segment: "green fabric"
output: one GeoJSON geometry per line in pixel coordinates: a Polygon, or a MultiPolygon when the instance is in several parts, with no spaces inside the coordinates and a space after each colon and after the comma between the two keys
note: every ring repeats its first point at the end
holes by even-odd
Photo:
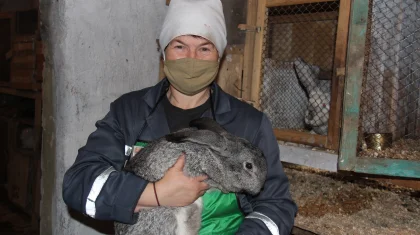
{"type": "Polygon", "coordinates": [[[244,217],[238,206],[236,195],[232,193],[225,194],[218,190],[205,193],[202,198],[203,200],[203,208],[202,215],[201,228],[198,235],[226,235],[235,234],[238,229],[244,218],[244,217]]]}
{"type": "MultiPolygon", "coordinates": [[[[205,193],[202,198],[203,202],[203,207],[201,224],[201,228],[198,235],[231,235],[235,234],[238,229],[244,218],[244,217],[238,206],[236,195],[233,193],[229,193],[225,194],[218,190],[214,190],[205,193]]],[[[137,142],[134,147],[138,147],[142,148],[146,147],[148,143],[142,142],[137,142]]],[[[137,152],[135,148],[133,152],[137,152]]]]}
{"type": "Polygon", "coordinates": [[[147,146],[149,144],[145,142],[136,142],[135,146],[139,147],[143,147],[143,148],[147,146]]]}

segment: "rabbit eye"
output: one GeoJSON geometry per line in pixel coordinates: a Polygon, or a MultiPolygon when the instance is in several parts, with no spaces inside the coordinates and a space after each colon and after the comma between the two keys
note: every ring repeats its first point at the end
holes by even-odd
{"type": "Polygon", "coordinates": [[[253,167],[254,166],[250,163],[248,161],[245,165],[246,168],[248,169],[252,169],[253,167]]]}

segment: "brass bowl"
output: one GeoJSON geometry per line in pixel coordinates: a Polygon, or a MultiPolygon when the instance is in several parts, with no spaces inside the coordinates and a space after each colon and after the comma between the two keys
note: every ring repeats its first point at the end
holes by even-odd
{"type": "Polygon", "coordinates": [[[368,149],[372,149],[380,151],[385,149],[391,147],[392,143],[392,133],[365,133],[364,136],[365,141],[368,149]]]}

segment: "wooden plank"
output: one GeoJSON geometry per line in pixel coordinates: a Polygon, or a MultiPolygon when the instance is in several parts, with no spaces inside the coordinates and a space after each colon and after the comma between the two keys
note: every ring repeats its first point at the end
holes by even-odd
{"type": "Polygon", "coordinates": [[[322,12],[312,13],[293,15],[270,16],[268,22],[270,24],[284,24],[288,23],[309,22],[318,21],[333,20],[337,20],[339,15],[339,13],[335,11],[331,12],[322,12]]]}
{"type": "Polygon", "coordinates": [[[26,51],[26,50],[30,51],[34,51],[34,43],[32,42],[21,42],[19,43],[14,43],[13,46],[13,50],[16,51],[26,51]]]}
{"type": "Polygon", "coordinates": [[[225,57],[221,63],[219,73],[217,78],[217,82],[222,89],[229,94],[235,97],[240,97],[241,93],[242,74],[243,68],[243,45],[233,45],[226,48],[225,53],[225,57]]]}
{"type": "Polygon", "coordinates": [[[294,5],[310,3],[326,2],[337,1],[335,0],[266,0],[266,6],[269,7],[273,7],[290,5],[294,5]]]}
{"type": "Polygon", "coordinates": [[[403,179],[389,178],[379,178],[369,177],[369,179],[377,181],[381,183],[392,187],[395,186],[399,187],[408,188],[420,191],[420,180],[403,179]]]}
{"type": "MultiPolygon", "coordinates": [[[[242,78],[242,89],[241,98],[249,102],[254,102],[251,101],[252,79],[253,67],[254,53],[255,39],[256,35],[256,31],[246,31],[244,53],[243,77],[242,78]]],[[[257,22],[257,18],[258,2],[257,0],[247,0],[247,19],[246,24],[249,25],[256,26],[257,22]]]]}
{"type": "Polygon", "coordinates": [[[374,174],[379,175],[384,175],[402,177],[412,178],[416,178],[420,179],[420,161],[414,161],[395,159],[388,159],[366,158],[358,158],[355,167],[354,171],[358,173],[374,174]]]}
{"type": "Polygon", "coordinates": [[[36,41],[35,44],[35,52],[37,55],[42,54],[43,54],[43,45],[42,41],[36,41]]]}
{"type": "Polygon", "coordinates": [[[34,74],[34,70],[32,69],[24,69],[16,70],[12,69],[11,72],[11,76],[20,77],[32,78],[32,77],[34,74]]]}
{"type": "Polygon", "coordinates": [[[12,63],[11,65],[11,69],[35,69],[36,65],[36,63],[12,63]]]}
{"type": "Polygon", "coordinates": [[[19,70],[12,70],[10,76],[10,84],[17,83],[27,83],[31,84],[34,80],[34,70],[32,69],[23,69],[19,70]]]}
{"type": "Polygon", "coordinates": [[[13,18],[14,14],[13,13],[5,12],[0,12],[0,19],[9,19],[13,18]]]}
{"type": "Polygon", "coordinates": [[[26,82],[9,82],[10,86],[10,88],[13,88],[21,90],[25,90],[40,91],[42,88],[42,84],[40,83],[30,82],[32,83],[26,82]]]}
{"type": "Polygon", "coordinates": [[[257,33],[255,39],[254,54],[253,67],[252,65],[253,70],[252,74],[251,99],[250,99],[255,105],[254,107],[258,109],[260,108],[260,96],[262,77],[262,60],[264,56],[263,53],[263,45],[266,27],[266,17],[267,19],[266,10],[267,12],[266,4],[266,0],[260,0],[258,2],[257,21],[256,25],[262,29],[257,33]]]}
{"type": "Polygon", "coordinates": [[[34,226],[38,226],[37,224],[38,218],[39,220],[41,194],[40,187],[41,187],[40,183],[41,177],[41,150],[42,142],[41,144],[42,138],[42,93],[36,93],[35,105],[34,126],[34,149],[35,155],[32,162],[34,167],[33,178],[32,203],[33,201],[32,214],[32,223],[34,226]]]}
{"type": "MultiPolygon", "coordinates": [[[[31,54],[33,55],[23,55],[19,56],[15,55],[12,60],[12,64],[31,64],[29,65],[35,64],[35,54],[31,54]]],[[[30,66],[29,68],[31,68],[30,66]]]]}
{"type": "Polygon", "coordinates": [[[296,143],[325,148],[327,143],[327,137],[325,136],[313,134],[305,132],[301,132],[293,130],[279,129],[274,129],[274,133],[277,139],[283,141],[296,143]]]}
{"type": "Polygon", "coordinates": [[[21,35],[15,35],[14,41],[15,43],[20,42],[31,42],[35,41],[35,35],[30,34],[28,35],[23,35],[19,34],[21,35]]]}
{"type": "Polygon", "coordinates": [[[43,63],[45,60],[45,58],[43,54],[36,54],[36,64],[43,63]]]}
{"type": "Polygon", "coordinates": [[[13,55],[14,55],[15,58],[30,57],[30,56],[34,57],[35,55],[34,51],[32,50],[22,50],[20,51],[14,51],[13,55]]]}
{"type": "Polygon", "coordinates": [[[328,141],[327,148],[335,150],[338,150],[339,146],[340,132],[342,116],[342,104],[344,88],[344,81],[346,62],[348,39],[349,24],[350,20],[351,0],[341,0],[340,2],[336,41],[335,52],[334,67],[334,71],[340,74],[334,74],[331,85],[332,89],[331,92],[331,96],[330,111],[328,123],[328,141]]]}
{"type": "Polygon", "coordinates": [[[37,65],[37,67],[35,71],[35,78],[37,82],[42,82],[43,80],[43,64],[39,65],[37,65]]]}
{"type": "Polygon", "coordinates": [[[368,14],[369,8],[368,6],[369,2],[364,0],[353,0],[353,4],[351,9],[351,21],[349,31],[348,53],[346,65],[347,69],[345,80],[343,99],[343,118],[340,142],[339,161],[339,170],[353,170],[356,164],[357,144],[360,110],[360,100],[362,87],[365,46],[368,14]]]}

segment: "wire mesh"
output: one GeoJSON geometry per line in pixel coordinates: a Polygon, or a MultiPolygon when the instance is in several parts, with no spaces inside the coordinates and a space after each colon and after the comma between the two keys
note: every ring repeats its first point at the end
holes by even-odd
{"type": "Polygon", "coordinates": [[[415,145],[420,145],[420,18],[420,2],[416,0],[370,0],[369,5],[368,27],[366,37],[366,45],[364,71],[362,90],[359,129],[359,142],[363,148],[370,148],[366,144],[366,137],[376,133],[386,134],[392,136],[386,145],[390,145],[389,141],[412,140],[415,145]]]}
{"type": "Polygon", "coordinates": [[[339,1],[303,4],[268,8],[266,12],[265,33],[263,42],[262,83],[260,97],[261,108],[267,115],[276,129],[292,129],[302,131],[311,131],[321,135],[326,135],[328,131],[328,123],[330,107],[331,84],[339,9],[339,1]]]}

